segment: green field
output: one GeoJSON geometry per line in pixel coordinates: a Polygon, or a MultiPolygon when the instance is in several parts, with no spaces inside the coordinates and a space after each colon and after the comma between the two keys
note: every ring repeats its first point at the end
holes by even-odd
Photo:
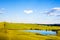
{"type": "MultiPolygon", "coordinates": [[[[60,40],[60,35],[59,33],[59,35],[53,35],[55,36],[51,35],[43,35],[38,33],[28,32],[23,31],[25,30],[56,30],[60,29],[60,27],[56,26],[47,26],[43,25],[31,24],[18,23],[12,23],[4,22],[0,22],[0,40],[60,40]],[[18,31],[19,30],[21,31],[18,31]]],[[[60,33],[60,30],[59,32],[60,33]]]]}

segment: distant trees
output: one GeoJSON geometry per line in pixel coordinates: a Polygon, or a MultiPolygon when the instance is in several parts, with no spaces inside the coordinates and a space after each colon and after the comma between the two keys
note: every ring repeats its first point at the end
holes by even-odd
{"type": "Polygon", "coordinates": [[[50,26],[60,26],[60,24],[36,24],[39,25],[50,26]]]}

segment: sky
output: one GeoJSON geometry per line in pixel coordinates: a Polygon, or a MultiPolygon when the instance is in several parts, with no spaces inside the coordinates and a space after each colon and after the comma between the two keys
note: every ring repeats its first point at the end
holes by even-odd
{"type": "Polygon", "coordinates": [[[12,22],[25,23],[33,23],[46,24],[60,24],[60,0],[0,0],[0,21],[12,22]]]}

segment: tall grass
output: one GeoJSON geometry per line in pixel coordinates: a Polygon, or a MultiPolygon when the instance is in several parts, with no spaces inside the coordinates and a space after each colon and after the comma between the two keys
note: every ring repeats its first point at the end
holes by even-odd
{"type": "Polygon", "coordinates": [[[60,40],[60,36],[52,36],[54,35],[48,36],[44,36],[40,34],[31,32],[26,32],[21,30],[47,30],[56,29],[56,30],[60,28],[60,27],[54,27],[56,26],[50,27],[52,26],[46,26],[34,24],[30,24],[18,23],[10,23],[4,22],[0,22],[0,40],[60,40]],[[5,26],[4,27],[4,25],[5,25],[5,26]],[[21,31],[18,31],[19,30],[21,31]]]}

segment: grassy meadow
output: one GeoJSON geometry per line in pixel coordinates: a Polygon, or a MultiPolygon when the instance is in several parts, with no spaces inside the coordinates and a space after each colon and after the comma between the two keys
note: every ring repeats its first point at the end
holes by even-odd
{"type": "MultiPolygon", "coordinates": [[[[53,30],[59,30],[60,29],[60,27],[57,26],[46,26],[46,25],[38,25],[38,24],[25,24],[25,23],[8,23],[8,22],[0,22],[0,40],[60,40],[60,36],[59,36],[60,34],[57,36],[57,35],[43,35],[38,33],[34,33],[34,32],[26,32],[24,30],[52,30],[53,29],[53,30]],[[20,31],[17,31],[20,30],[20,31]]],[[[60,32],[59,33],[60,33],[60,32]]]]}

